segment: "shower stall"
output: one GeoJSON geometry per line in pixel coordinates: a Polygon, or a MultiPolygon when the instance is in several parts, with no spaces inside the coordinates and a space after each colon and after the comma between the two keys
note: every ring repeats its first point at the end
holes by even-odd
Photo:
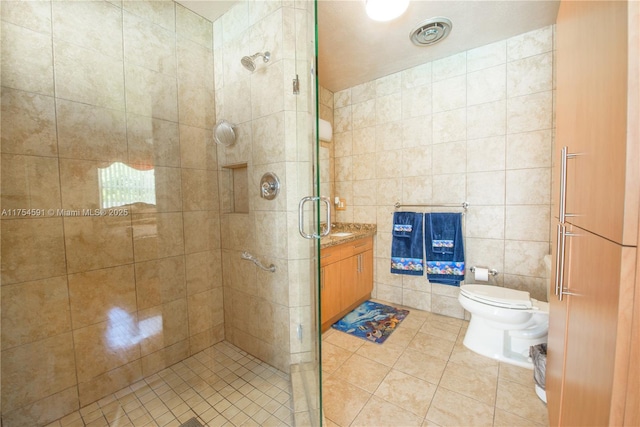
{"type": "Polygon", "coordinates": [[[202,17],[185,2],[143,0],[1,1],[1,169],[0,186],[1,408],[2,426],[90,425],[180,425],[193,417],[205,424],[243,423],[249,425],[320,425],[319,334],[317,312],[318,240],[301,238],[299,226],[312,234],[319,232],[317,205],[306,204],[304,215],[298,213],[301,198],[318,195],[315,58],[315,1],[239,1],[215,19],[202,17]],[[224,138],[214,138],[214,127],[224,122],[224,138]]]}

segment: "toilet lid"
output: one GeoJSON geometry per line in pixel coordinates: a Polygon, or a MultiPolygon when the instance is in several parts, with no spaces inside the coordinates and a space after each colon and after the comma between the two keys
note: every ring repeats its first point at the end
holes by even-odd
{"type": "Polygon", "coordinates": [[[484,285],[463,285],[460,289],[461,294],[470,299],[487,304],[505,308],[520,309],[532,309],[532,303],[528,292],[496,286],[484,285]]]}

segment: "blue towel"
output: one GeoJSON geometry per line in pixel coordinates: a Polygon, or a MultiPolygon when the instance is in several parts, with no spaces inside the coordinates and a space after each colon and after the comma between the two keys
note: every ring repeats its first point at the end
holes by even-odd
{"type": "Polygon", "coordinates": [[[424,268],[423,233],[423,214],[411,212],[395,212],[393,218],[392,244],[391,253],[391,273],[410,275],[423,275],[424,268]]]}
{"type": "Polygon", "coordinates": [[[426,252],[427,277],[430,282],[455,286],[459,286],[465,275],[464,252],[461,213],[427,213],[425,217],[425,231],[424,235],[426,252]]]}

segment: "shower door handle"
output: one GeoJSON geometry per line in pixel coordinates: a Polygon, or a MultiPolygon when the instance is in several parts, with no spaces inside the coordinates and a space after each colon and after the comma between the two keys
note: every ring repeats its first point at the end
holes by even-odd
{"type": "Polygon", "coordinates": [[[308,196],[303,198],[302,198],[299,204],[298,214],[299,224],[299,232],[302,237],[306,239],[319,239],[326,236],[330,234],[331,228],[331,203],[329,197],[317,196],[308,196]],[[315,233],[309,234],[304,231],[304,205],[310,201],[320,201],[326,204],[327,212],[327,227],[323,232],[319,234],[315,233]]]}

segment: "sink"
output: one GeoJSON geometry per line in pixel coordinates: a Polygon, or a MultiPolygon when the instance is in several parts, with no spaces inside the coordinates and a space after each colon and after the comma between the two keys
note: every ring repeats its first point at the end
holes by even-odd
{"type": "Polygon", "coordinates": [[[344,237],[352,235],[354,233],[348,232],[338,232],[334,233],[330,233],[330,236],[333,237],[344,237]]]}

